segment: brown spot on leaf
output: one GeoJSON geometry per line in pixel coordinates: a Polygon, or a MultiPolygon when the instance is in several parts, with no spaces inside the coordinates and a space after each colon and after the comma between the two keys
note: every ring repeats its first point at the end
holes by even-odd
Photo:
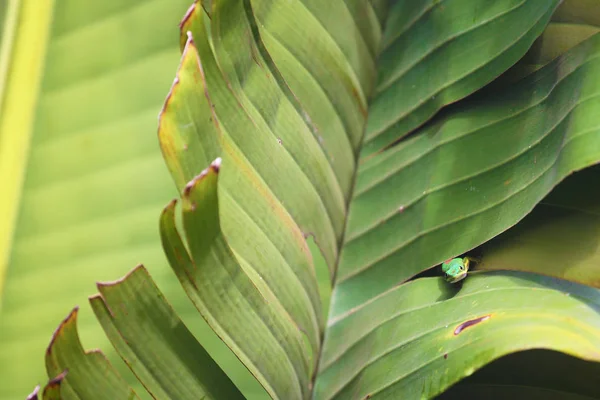
{"type": "Polygon", "coordinates": [[[491,318],[490,314],[484,316],[480,317],[466,321],[457,326],[457,327],[454,331],[454,335],[458,335],[459,334],[466,329],[482,322],[487,320],[491,318]]]}

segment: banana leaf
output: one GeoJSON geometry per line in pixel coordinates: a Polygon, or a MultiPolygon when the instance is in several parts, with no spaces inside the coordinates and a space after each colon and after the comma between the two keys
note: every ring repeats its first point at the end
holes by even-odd
{"type": "MultiPolygon", "coordinates": [[[[433,398],[484,366],[510,353],[544,348],[596,362],[600,360],[600,294],[597,288],[529,272],[475,271],[461,285],[451,285],[441,277],[421,275],[447,259],[465,253],[519,223],[563,178],[600,161],[599,110],[600,34],[592,34],[534,72],[494,88],[492,81],[520,60],[544,30],[559,5],[559,1],[435,1],[413,2],[321,1],[217,0],[194,3],[181,23],[182,57],[177,76],[160,116],[158,141],[181,198],[180,212],[171,201],[160,218],[163,247],[181,285],[200,314],[272,398],[433,398]],[[312,235],[327,265],[334,290],[325,324],[314,260],[304,239],[312,235]]],[[[108,335],[126,360],[144,340],[129,324],[108,323],[108,312],[97,312],[108,335]]],[[[91,297],[92,305],[112,292],[113,299],[128,299],[126,309],[147,308],[152,289],[133,297],[126,288],[134,286],[134,272],[119,282],[100,285],[100,296],[91,297]]],[[[154,397],[166,390],[170,382],[148,381],[147,371],[161,371],[149,357],[129,365],[154,397]]],[[[85,397],[86,376],[66,375],[65,395],[85,397]]],[[[48,377],[61,370],[76,371],[86,366],[64,359],[48,377]]],[[[147,323],[147,335],[156,338],[164,327],[147,323]]],[[[176,398],[196,398],[205,393],[199,390],[176,398]]],[[[186,367],[182,357],[166,371],[186,367]]]]}

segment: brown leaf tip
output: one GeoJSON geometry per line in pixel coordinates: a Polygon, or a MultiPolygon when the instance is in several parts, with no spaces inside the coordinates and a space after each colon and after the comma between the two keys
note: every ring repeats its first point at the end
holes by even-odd
{"type": "Polygon", "coordinates": [[[217,173],[219,172],[222,161],[221,157],[218,157],[212,162],[210,167],[217,173]]]}
{"type": "Polygon", "coordinates": [[[77,316],[79,307],[75,306],[73,309],[65,319],[63,319],[52,335],[51,340],[47,348],[46,353],[51,355],[52,349],[56,340],[61,333],[65,326],[72,321],[76,321],[77,316]]]}
{"type": "Polygon", "coordinates": [[[188,197],[190,193],[194,186],[198,183],[212,171],[216,174],[219,173],[222,161],[221,157],[218,157],[211,163],[209,167],[205,169],[199,174],[190,181],[186,185],[184,189],[184,196],[188,197]]]}
{"type": "Polygon", "coordinates": [[[165,207],[162,212],[162,215],[165,215],[169,213],[174,213],[178,200],[176,199],[172,199],[165,207]]]}
{"type": "MultiPolygon", "coordinates": [[[[177,206],[178,200],[176,199],[172,199],[163,209],[162,213],[161,214],[161,221],[164,216],[175,212],[176,204],[177,206]]],[[[161,227],[162,227],[162,222],[160,223],[161,227]]]]}
{"type": "Polygon", "coordinates": [[[161,110],[158,115],[159,123],[159,134],[161,131],[160,125],[162,121],[162,117],[166,112],[170,102],[171,98],[172,98],[177,86],[179,83],[179,74],[183,66],[185,55],[190,45],[193,45],[192,33],[188,31],[187,34],[188,38],[186,42],[177,72],[172,85],[166,97],[165,101],[161,110]]]}
{"type": "Polygon", "coordinates": [[[159,135],[162,130],[161,126],[162,122],[162,117],[166,112],[174,93],[176,87],[179,83],[179,78],[176,74],[176,76],[174,79],[173,83],[168,93],[162,108],[161,109],[158,115],[159,125],[159,135]]]}
{"type": "Polygon", "coordinates": [[[196,7],[198,3],[195,1],[188,9],[182,20],[181,20],[179,24],[179,28],[182,29],[191,17],[195,11],[196,7]]]}
{"type": "Polygon", "coordinates": [[[40,389],[40,385],[37,385],[32,393],[27,396],[26,400],[37,400],[39,399],[38,394],[40,389]]]}
{"type": "Polygon", "coordinates": [[[60,384],[65,378],[68,372],[68,369],[66,369],[54,378],[49,381],[49,385],[53,385],[60,384]]]}

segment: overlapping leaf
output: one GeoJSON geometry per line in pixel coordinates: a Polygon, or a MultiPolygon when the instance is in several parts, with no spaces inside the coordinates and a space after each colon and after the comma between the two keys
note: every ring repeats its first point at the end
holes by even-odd
{"type": "MultiPolygon", "coordinates": [[[[269,193],[269,189],[235,147],[235,138],[225,124],[214,124],[225,102],[217,99],[227,94],[215,84],[220,74],[205,33],[210,27],[202,17],[202,8],[192,8],[184,21],[183,27],[192,26],[198,32],[196,41],[189,37],[183,55],[178,78],[162,114],[159,135],[165,157],[180,189],[206,158],[219,153],[223,147],[225,169],[219,186],[222,227],[244,271],[232,275],[240,277],[230,284],[236,287],[247,273],[253,279],[237,289],[250,298],[246,305],[241,296],[235,309],[228,311],[227,303],[216,307],[223,295],[218,291],[211,294],[211,287],[215,281],[224,282],[223,278],[194,277],[193,268],[186,265],[183,247],[174,228],[173,210],[166,211],[162,227],[165,246],[172,263],[190,296],[206,319],[273,396],[287,398],[307,396],[306,389],[319,352],[322,319],[320,315],[321,308],[315,275],[308,249],[300,231],[280,203],[269,193]],[[305,333],[311,348],[300,351],[306,356],[302,362],[297,358],[286,361],[286,352],[280,353],[281,349],[291,350],[290,342],[277,335],[289,322],[293,322],[294,330],[305,333]],[[270,306],[261,305],[261,298],[251,294],[253,284],[258,287],[270,306]],[[290,321],[273,325],[273,320],[277,315],[290,321]],[[269,349],[273,362],[265,363],[265,347],[269,349]],[[265,339],[274,334],[272,345],[266,345],[258,339],[265,339]],[[193,118],[183,111],[188,107],[193,111],[193,118]],[[195,91],[189,90],[191,84],[199,85],[195,91]],[[260,333],[266,328],[270,329],[271,334],[260,333]],[[189,127],[186,131],[180,130],[181,126],[189,127]],[[290,361],[294,371],[288,368],[290,361]],[[252,338],[247,335],[259,335],[252,338]]],[[[185,223],[187,240],[192,254],[188,263],[198,263],[210,274],[211,261],[204,258],[202,251],[194,247],[207,240],[202,227],[190,220],[189,225],[185,223]]],[[[214,229],[220,229],[221,222],[216,220],[214,229]]],[[[205,214],[215,213],[215,209],[206,209],[205,214]]],[[[217,20],[217,13],[212,13],[213,23],[217,20]]],[[[187,185],[183,193],[189,193],[191,186],[187,185]]],[[[247,118],[243,113],[238,113],[238,118],[247,118]]],[[[293,334],[289,332],[283,337],[292,338],[293,334]]],[[[229,264],[234,265],[238,262],[233,259],[229,264]]],[[[281,146],[273,137],[274,144],[281,146]]]]}
{"type": "MultiPolygon", "coordinates": [[[[179,236],[175,223],[174,204],[166,210],[161,221],[161,232],[166,253],[172,266],[188,295],[209,324],[228,346],[233,350],[265,388],[270,395],[276,398],[300,399],[307,397],[308,384],[318,349],[311,349],[304,341],[297,323],[278,301],[269,287],[262,280],[255,266],[233,252],[224,238],[220,227],[217,188],[217,177],[220,165],[220,159],[186,186],[183,197],[183,221],[189,252],[179,236]]],[[[278,265],[266,259],[267,266],[274,268],[278,265]]]]}
{"type": "Polygon", "coordinates": [[[490,91],[509,83],[514,82],[540,68],[591,36],[600,31],[600,8],[597,0],[564,0],[552,16],[550,23],[534,43],[525,56],[513,67],[490,85],[490,91]]]}
{"type": "Polygon", "coordinates": [[[598,180],[599,170],[597,166],[578,173],[561,184],[548,196],[521,222],[517,226],[482,246],[481,251],[486,255],[478,269],[484,270],[510,270],[532,272],[561,278],[600,288],[600,257],[598,253],[598,247],[600,243],[600,205],[597,200],[600,195],[597,185],[589,185],[598,180]]]}
{"type": "MultiPolygon", "coordinates": [[[[484,270],[521,270],[554,276],[598,287],[598,271],[595,250],[598,241],[596,192],[596,186],[588,184],[597,179],[598,168],[590,168],[575,175],[560,185],[534,209],[532,213],[515,228],[487,243],[478,251],[485,254],[485,261],[477,268],[484,270]]],[[[583,0],[572,0],[563,3],[552,17],[552,21],[524,58],[508,72],[506,78],[511,79],[541,67],[595,33],[600,31],[600,8],[589,6],[598,2],[583,0]]]]}

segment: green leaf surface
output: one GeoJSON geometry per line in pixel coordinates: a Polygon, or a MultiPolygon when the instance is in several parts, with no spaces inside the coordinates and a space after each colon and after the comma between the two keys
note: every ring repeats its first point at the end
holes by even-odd
{"type": "Polygon", "coordinates": [[[151,279],[146,269],[141,265],[119,282],[98,285],[100,294],[89,299],[97,317],[111,341],[129,366],[154,398],[189,399],[243,399],[242,395],[227,376],[213,360],[175,313],[151,279]]]}
{"type": "Polygon", "coordinates": [[[485,92],[453,107],[445,114],[407,140],[362,164],[359,170],[340,263],[337,284],[333,297],[333,315],[337,316],[384,292],[424,270],[470,249],[500,233],[516,223],[561,180],[572,172],[598,162],[600,155],[598,122],[596,116],[600,109],[597,97],[600,86],[600,35],[596,34],[541,70],[501,92],[485,92]]]}
{"type": "MultiPolygon", "coordinates": [[[[411,398],[411,380],[432,374],[442,377],[426,389],[426,397],[437,394],[479,367],[505,354],[539,345],[588,356],[585,340],[571,341],[573,334],[598,340],[597,332],[577,331],[547,339],[543,332],[564,332],[560,324],[544,320],[554,314],[553,309],[531,323],[527,312],[510,319],[496,318],[504,333],[481,343],[476,352],[460,351],[468,341],[474,341],[472,333],[443,343],[461,354],[451,375],[442,364],[410,365],[398,349],[394,358],[385,358],[386,350],[381,347],[381,362],[371,363],[369,348],[377,346],[380,340],[369,339],[359,350],[337,348],[345,343],[363,345],[350,339],[360,330],[380,327],[365,317],[354,325],[343,323],[356,312],[384,320],[412,308],[394,297],[384,309],[379,302],[394,286],[445,259],[471,248],[517,222],[565,175],[598,159],[599,153],[573,162],[559,146],[565,135],[579,133],[577,126],[554,130],[580,98],[568,95],[573,90],[584,99],[593,89],[593,67],[580,71],[587,58],[593,61],[597,46],[591,41],[569,57],[531,78],[529,84],[487,97],[482,96],[460,103],[403,143],[360,163],[334,294],[333,318],[328,324],[315,397],[328,398],[337,394],[342,398],[376,393],[411,398]],[[393,261],[378,257],[386,247],[405,244],[412,254],[393,254],[393,261]],[[529,193],[513,201],[511,213],[501,206],[504,199],[529,188],[529,193]],[[384,264],[352,274],[368,256],[384,264]],[[479,219],[460,214],[477,207],[488,213],[479,219]],[[572,162],[562,166],[562,175],[555,173],[552,166],[559,157],[572,162]],[[440,234],[429,228],[438,225],[452,230],[440,234]],[[501,205],[486,210],[490,197],[501,205]],[[486,149],[504,149],[491,157],[486,149]],[[522,179],[505,185],[508,176],[522,179]],[[528,154],[530,145],[544,143],[528,154]],[[363,387],[363,376],[374,381],[363,387]]],[[[340,120],[340,127],[355,127],[370,80],[360,78],[369,64],[356,64],[332,33],[309,62],[305,42],[311,43],[325,25],[309,25],[327,18],[310,9],[312,2],[293,10],[294,19],[272,3],[258,1],[246,6],[245,13],[231,5],[225,13],[225,2],[213,2],[209,21],[197,8],[186,15],[181,34],[187,40],[179,78],[161,120],[165,122],[161,144],[168,163],[179,187],[199,169],[195,154],[219,155],[214,137],[218,135],[227,170],[227,157],[247,163],[249,181],[255,173],[269,189],[262,190],[281,202],[306,233],[303,211],[323,208],[309,199],[301,209],[288,200],[285,188],[266,168],[276,164],[281,175],[289,173],[286,163],[279,161],[279,150],[298,151],[299,142],[286,140],[276,118],[279,114],[267,107],[270,101],[285,111],[290,103],[297,109],[297,100],[311,118],[321,110],[323,121],[340,120]],[[340,76],[327,74],[319,63],[332,59],[340,76]],[[200,60],[185,61],[190,56],[189,29],[200,60]],[[345,89],[356,95],[343,97],[346,104],[336,103],[345,89]],[[243,140],[251,137],[254,143],[269,139],[263,147],[243,140]],[[191,107],[168,108],[175,103],[195,105],[191,107]],[[286,16],[284,24],[276,18],[286,16]],[[309,37],[300,39],[298,31],[309,37]]],[[[453,329],[468,321],[488,323],[484,311],[506,313],[501,301],[484,290],[475,290],[473,307],[457,307],[442,301],[448,288],[439,280],[429,280],[405,298],[428,305],[417,293],[433,296],[443,311],[422,321],[427,325],[454,309],[453,329]]],[[[398,346],[418,354],[443,340],[427,331],[422,342],[409,335],[399,342],[382,342],[382,346],[398,346]]],[[[328,141],[349,145],[343,154],[359,149],[349,129],[346,143],[327,130],[297,131],[319,142],[325,154],[328,141]]],[[[519,284],[509,289],[529,293],[528,280],[514,275],[519,284]]],[[[327,255],[326,228],[316,233],[317,242],[327,255]]],[[[551,291],[560,311],[564,294],[559,290],[551,291]]],[[[252,185],[242,189],[240,179],[232,193],[250,193],[252,185]]],[[[546,19],[556,2],[535,14],[546,19]]],[[[238,236],[239,229],[223,230],[227,239],[238,236]]],[[[512,53],[514,63],[525,51],[529,44],[512,53]]],[[[333,173],[341,183],[347,166],[333,173]]],[[[295,190],[297,200],[306,196],[306,189],[295,190]]],[[[585,325],[590,313],[576,316],[585,325]]],[[[220,211],[224,226],[229,212],[220,211]]],[[[386,337],[387,332],[373,334],[379,339],[386,337]]],[[[297,117],[292,113],[287,113],[287,122],[297,117]]],[[[427,68],[415,68],[427,77],[427,68]]],[[[365,36],[359,36],[358,44],[366,43],[365,36]]],[[[378,110],[375,102],[369,112],[378,110]]],[[[498,280],[500,289],[507,283],[498,280]]],[[[487,330],[476,337],[486,337],[487,330]]],[[[304,128],[299,122],[294,129],[304,128]]],[[[544,23],[534,29],[543,30],[544,23]]]]}
{"type": "MultiPolygon", "coordinates": [[[[377,16],[380,21],[380,25],[384,23],[386,19],[386,14],[389,8],[389,4],[390,2],[386,0],[371,0],[368,2],[372,5],[373,9],[377,16]]],[[[348,4],[352,1],[347,1],[348,4]]],[[[360,15],[360,12],[356,14],[360,15]]]]}
{"type": "MultiPolygon", "coordinates": [[[[44,56],[47,46],[45,35],[50,23],[53,2],[49,1],[40,5],[33,1],[23,0],[12,0],[6,3],[2,34],[0,41],[2,49],[0,55],[0,183],[3,190],[0,199],[0,295],[4,285],[19,205],[31,135],[35,107],[38,97],[44,56]]],[[[0,296],[0,309],[2,306],[2,300],[0,296]]]]}
{"type": "MultiPolygon", "coordinates": [[[[314,364],[317,359],[322,324],[321,307],[314,268],[310,260],[310,253],[301,233],[285,210],[269,193],[268,189],[252,174],[251,169],[225,136],[220,126],[215,124],[213,99],[206,88],[204,73],[208,73],[210,67],[207,62],[200,64],[195,42],[189,38],[183,52],[182,59],[175,83],[161,115],[159,131],[159,137],[165,158],[179,189],[184,190],[183,185],[201,171],[201,163],[207,163],[208,158],[221,153],[218,139],[224,140],[225,162],[236,168],[225,172],[219,183],[220,217],[223,231],[228,233],[228,240],[237,255],[250,269],[249,274],[257,274],[263,282],[254,281],[256,285],[267,285],[266,291],[272,291],[300,329],[306,334],[311,347],[310,363],[314,364]]],[[[220,327],[221,322],[212,320],[219,317],[217,311],[224,308],[211,309],[221,301],[203,297],[203,291],[208,289],[204,283],[188,285],[189,274],[179,274],[186,288],[204,316],[209,312],[209,322],[229,345],[232,341],[239,358],[253,363],[256,359],[256,337],[249,341],[245,328],[228,340],[234,326],[240,323],[240,316],[226,317],[225,325],[220,327]]],[[[280,368],[271,368],[271,377],[251,366],[250,370],[261,378],[271,393],[281,393],[281,387],[289,386],[289,376],[277,386],[273,384],[274,377],[285,372],[280,368]]],[[[166,242],[178,241],[173,222],[167,223],[174,210],[167,210],[163,216],[163,233],[166,242]]],[[[203,23],[192,9],[186,19],[186,24],[203,23]]],[[[254,315],[256,307],[261,308],[259,298],[250,302],[249,316],[254,315]]],[[[243,319],[251,326],[263,323],[247,316],[243,319]]],[[[188,232],[188,243],[204,239],[190,237],[188,232]]],[[[195,236],[203,233],[198,227],[192,231],[195,236]]],[[[203,282],[213,282],[216,280],[196,277],[203,282]]],[[[182,261],[172,256],[173,266],[182,261]]],[[[243,302],[237,307],[244,313],[243,302]]],[[[241,287],[242,292],[247,294],[248,288],[241,287]]],[[[179,248],[178,253],[185,253],[185,249],[179,248]]],[[[259,354],[263,351],[260,343],[259,354]]]]}
{"type": "MultiPolygon", "coordinates": [[[[190,37],[184,53],[178,79],[180,83],[173,88],[173,96],[169,98],[161,117],[159,136],[165,157],[180,189],[182,183],[192,180],[204,168],[197,168],[200,162],[207,164],[212,160],[205,158],[221,155],[235,167],[224,175],[220,186],[221,216],[223,230],[236,254],[248,262],[263,279],[303,331],[308,335],[315,354],[317,353],[321,327],[320,302],[314,267],[311,262],[311,256],[303,236],[291,217],[266,184],[257,176],[257,172],[238,149],[217,119],[215,100],[202,72],[218,73],[209,56],[203,61],[199,61],[195,43],[190,37]],[[185,108],[178,107],[177,102],[196,105],[193,116],[187,113],[185,108]],[[193,83],[201,85],[201,89],[195,93],[183,91],[193,83]],[[218,137],[223,146],[218,145],[215,141],[218,137]],[[198,92],[204,98],[198,100],[198,92]],[[183,126],[187,127],[186,131],[180,130],[183,126]],[[195,155],[203,154],[204,158],[195,155]]],[[[202,24],[199,13],[188,14],[188,22],[202,24]]],[[[208,51],[208,43],[203,35],[198,42],[208,51]]],[[[197,26],[202,31],[204,26],[197,26]]]]}
{"type": "Polygon", "coordinates": [[[330,321],[327,334],[315,396],[320,399],[338,399],[374,397],[379,398],[432,398],[457,381],[494,359],[511,352],[534,348],[549,348],[559,350],[589,360],[600,361],[600,299],[598,290],[558,280],[544,279],[534,275],[507,273],[476,273],[468,278],[460,290],[447,284],[442,278],[423,278],[398,287],[350,312],[330,321]]]}
{"type": "Polygon", "coordinates": [[[311,370],[311,360],[317,360],[303,341],[298,327],[265,284],[261,285],[258,279],[251,280],[250,276],[256,273],[252,265],[234,254],[224,238],[220,227],[217,188],[217,179],[220,163],[220,159],[186,186],[183,196],[183,224],[189,249],[189,254],[177,231],[173,203],[165,210],[161,219],[161,232],[167,257],[188,295],[209,324],[222,339],[246,365],[271,396],[278,398],[303,398],[307,396],[308,381],[311,370]]]}
{"type": "Polygon", "coordinates": [[[566,0],[560,5],[552,19],[553,21],[557,22],[581,25],[598,26],[600,25],[600,10],[598,7],[599,3],[598,0],[566,0]]]}
{"type": "Polygon", "coordinates": [[[509,270],[530,272],[557,277],[596,287],[600,287],[600,256],[597,251],[600,240],[600,205],[597,201],[600,196],[600,189],[589,182],[597,182],[600,175],[600,168],[596,166],[582,171],[568,178],[543,199],[529,215],[515,227],[480,247],[483,256],[482,263],[476,267],[480,270],[509,270]]]}
{"type": "Polygon", "coordinates": [[[378,82],[369,110],[369,117],[361,153],[362,158],[371,156],[392,144],[425,122],[444,106],[463,98],[488,83],[511,66],[524,54],[546,25],[559,1],[532,1],[516,0],[490,3],[470,0],[441,2],[432,0],[416,2],[407,0],[394,2],[388,14],[378,66],[378,82]]]}
{"type": "MultiPolygon", "coordinates": [[[[192,26],[194,38],[206,77],[207,88],[220,129],[242,153],[276,197],[295,218],[303,232],[314,234],[331,267],[337,254],[337,244],[342,233],[345,204],[343,187],[337,183],[333,168],[326,158],[307,113],[300,112],[298,100],[281,83],[280,74],[269,59],[257,34],[253,18],[247,15],[242,3],[230,4],[226,1],[214,3],[210,24],[201,24],[203,17],[192,15],[188,21],[198,20],[192,26]],[[214,51],[209,45],[206,32],[210,32],[214,51]],[[247,135],[249,126],[259,134],[247,135]]],[[[356,110],[349,113],[354,117],[356,110]]],[[[262,9],[268,11],[266,4],[262,9]]]]}

